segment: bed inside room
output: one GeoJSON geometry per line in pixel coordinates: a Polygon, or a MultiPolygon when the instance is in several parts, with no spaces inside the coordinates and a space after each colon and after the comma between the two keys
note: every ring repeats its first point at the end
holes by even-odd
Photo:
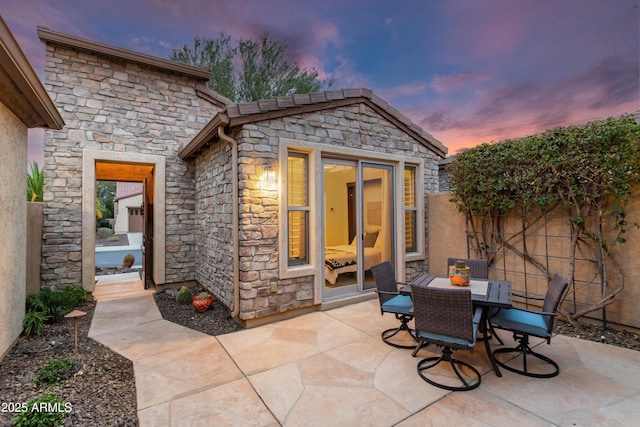
{"type": "MultiPolygon", "coordinates": [[[[349,245],[326,246],[325,251],[325,279],[330,285],[335,286],[338,280],[339,275],[347,273],[355,273],[357,270],[357,250],[355,237],[349,245]]],[[[365,233],[364,240],[364,266],[365,274],[370,271],[371,266],[381,262],[382,256],[382,244],[378,242],[380,235],[379,230],[365,233]]]]}

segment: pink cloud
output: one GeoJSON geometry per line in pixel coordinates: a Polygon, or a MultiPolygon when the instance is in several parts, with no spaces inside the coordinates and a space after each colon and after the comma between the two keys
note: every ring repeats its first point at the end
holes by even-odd
{"type": "Polygon", "coordinates": [[[443,93],[452,92],[490,79],[490,75],[487,73],[457,73],[459,74],[443,75],[439,75],[434,77],[429,84],[430,88],[439,93],[443,93]]]}
{"type": "Polygon", "coordinates": [[[416,81],[391,87],[383,88],[373,88],[378,96],[390,102],[398,101],[405,97],[409,97],[423,94],[427,88],[427,84],[420,81],[416,81]]]}
{"type": "Polygon", "coordinates": [[[638,79],[638,59],[629,61],[613,55],[594,63],[582,71],[567,75],[552,81],[525,81],[503,85],[489,90],[479,91],[470,99],[467,106],[453,104],[445,99],[435,101],[436,108],[411,110],[410,117],[443,142],[453,153],[461,149],[468,148],[480,143],[520,137],[539,132],[558,126],[583,123],[636,111],[640,102],[640,83],[638,79]]]}
{"type": "Polygon", "coordinates": [[[28,136],[27,159],[29,164],[34,161],[41,166],[44,164],[44,130],[39,128],[28,129],[28,136]]]}
{"type": "Polygon", "coordinates": [[[355,65],[347,56],[338,55],[334,60],[338,61],[338,65],[334,67],[334,71],[331,77],[337,80],[336,81],[340,82],[340,88],[370,87],[370,81],[364,74],[360,73],[355,70],[355,65]]]}
{"type": "Polygon", "coordinates": [[[533,2],[493,1],[490,8],[485,3],[472,0],[465,1],[445,2],[443,6],[449,19],[446,29],[446,37],[450,44],[447,56],[454,62],[474,62],[480,60],[485,61],[501,57],[516,50],[530,34],[529,22],[532,16],[538,14],[539,5],[533,2]]]}
{"type": "Polygon", "coordinates": [[[326,48],[330,44],[338,46],[341,44],[341,40],[338,27],[333,23],[325,21],[314,24],[313,29],[314,39],[322,48],[326,48]]]}

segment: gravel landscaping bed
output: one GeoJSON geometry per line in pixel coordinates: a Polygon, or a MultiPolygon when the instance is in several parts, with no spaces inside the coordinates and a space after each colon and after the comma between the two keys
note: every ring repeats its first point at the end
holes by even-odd
{"type": "Polygon", "coordinates": [[[578,327],[574,327],[566,321],[556,320],[554,323],[554,333],[561,334],[578,338],[617,346],[638,351],[640,351],[640,333],[633,331],[628,331],[623,329],[619,330],[611,328],[604,330],[601,326],[590,324],[582,324],[578,327]]]}
{"type": "Polygon", "coordinates": [[[64,426],[138,426],[135,382],[132,362],[93,340],[87,337],[95,306],[95,303],[85,303],[77,309],[88,313],[78,320],[78,352],[74,351],[74,331],[73,320],[65,319],[55,324],[47,325],[41,335],[32,338],[20,337],[14,346],[0,364],[0,426],[9,426],[17,415],[16,404],[21,405],[50,392],[54,392],[71,406],[64,426]],[[70,378],[62,381],[59,385],[37,386],[35,382],[40,370],[49,362],[62,357],[81,360],[81,370],[70,378]]]}

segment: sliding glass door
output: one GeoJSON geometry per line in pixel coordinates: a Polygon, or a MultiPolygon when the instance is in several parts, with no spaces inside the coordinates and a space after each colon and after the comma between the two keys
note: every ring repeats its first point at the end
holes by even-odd
{"type": "Polygon", "coordinates": [[[370,266],[385,260],[393,261],[394,226],[393,209],[393,167],[389,165],[376,164],[353,160],[331,159],[323,159],[323,189],[324,197],[323,210],[324,274],[325,283],[323,296],[325,300],[358,293],[376,287],[370,271],[370,266]]]}
{"type": "Polygon", "coordinates": [[[363,267],[363,289],[370,289],[375,288],[375,282],[370,271],[371,266],[383,261],[389,261],[393,264],[393,244],[394,240],[393,225],[393,181],[392,177],[393,167],[366,163],[362,167],[362,207],[361,211],[362,219],[363,245],[362,249],[363,267]]]}
{"type": "Polygon", "coordinates": [[[323,182],[324,198],[323,209],[324,225],[323,229],[324,233],[325,284],[323,298],[327,299],[358,292],[358,275],[357,266],[359,241],[355,238],[357,231],[357,209],[358,189],[356,185],[358,174],[358,163],[354,161],[331,159],[323,159],[323,182]]]}

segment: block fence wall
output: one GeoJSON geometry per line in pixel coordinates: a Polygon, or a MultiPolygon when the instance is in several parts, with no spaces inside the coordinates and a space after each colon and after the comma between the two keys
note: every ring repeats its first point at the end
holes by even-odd
{"type": "MultiPolygon", "coordinates": [[[[626,243],[616,245],[612,254],[622,268],[624,280],[624,289],[606,309],[606,321],[634,328],[640,328],[640,312],[637,307],[640,296],[640,284],[637,279],[640,272],[640,229],[632,225],[640,222],[640,188],[636,188],[627,209],[628,230],[625,234],[626,243]]],[[[473,253],[467,254],[467,241],[464,217],[450,200],[451,194],[428,195],[429,233],[430,237],[429,254],[429,271],[435,274],[446,274],[447,257],[476,258],[473,253]]],[[[528,248],[538,254],[548,253],[549,268],[552,273],[557,272],[568,276],[568,227],[563,215],[551,216],[546,225],[546,230],[531,230],[527,232],[533,239],[527,241],[528,248]],[[547,242],[542,241],[542,235],[550,236],[547,242]]],[[[547,281],[532,266],[526,267],[520,257],[498,254],[494,263],[490,268],[490,278],[506,278],[512,281],[514,290],[523,291],[527,285],[527,291],[540,295],[546,293],[547,281]]],[[[596,284],[587,285],[583,283],[594,277],[593,267],[583,260],[576,260],[576,279],[579,283],[577,294],[568,296],[565,308],[572,312],[574,298],[579,308],[583,307],[581,301],[597,301],[600,291],[599,278],[596,284]]],[[[506,225],[507,233],[511,230],[518,230],[519,217],[506,225]]],[[[610,269],[609,279],[615,288],[619,285],[616,275],[610,269]]],[[[601,320],[602,310],[587,314],[590,319],[601,320]]]]}

